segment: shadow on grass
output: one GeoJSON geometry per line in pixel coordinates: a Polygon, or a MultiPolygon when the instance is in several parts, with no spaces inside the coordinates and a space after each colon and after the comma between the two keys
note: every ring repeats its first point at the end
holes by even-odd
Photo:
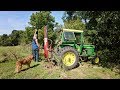
{"type": "Polygon", "coordinates": [[[31,68],[37,67],[39,64],[35,64],[37,65],[32,66],[29,68],[27,68],[20,71],[25,71],[31,68]]]}

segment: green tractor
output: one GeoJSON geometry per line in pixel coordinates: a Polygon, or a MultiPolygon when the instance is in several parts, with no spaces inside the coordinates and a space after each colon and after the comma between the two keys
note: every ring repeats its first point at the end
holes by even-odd
{"type": "Polygon", "coordinates": [[[92,63],[96,64],[99,63],[99,59],[96,54],[95,51],[95,46],[93,45],[85,45],[84,42],[83,34],[83,30],[66,29],[65,29],[63,29],[60,34],[59,38],[56,42],[56,47],[54,49],[57,54],[61,59],[60,59],[61,61],[60,62],[65,69],[72,69],[76,67],[79,63],[81,61],[91,60],[92,62],[92,63]]]}

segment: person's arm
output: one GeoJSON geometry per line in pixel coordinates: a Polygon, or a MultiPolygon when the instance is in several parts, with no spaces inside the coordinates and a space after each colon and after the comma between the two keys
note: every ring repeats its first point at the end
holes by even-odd
{"type": "Polygon", "coordinates": [[[35,38],[37,36],[36,32],[38,31],[35,29],[34,36],[35,38]]]}
{"type": "Polygon", "coordinates": [[[40,48],[40,46],[38,42],[38,39],[35,39],[36,45],[37,43],[38,48],[40,48]]]}
{"type": "Polygon", "coordinates": [[[39,49],[40,47],[40,46],[38,42],[37,36],[36,32],[38,31],[35,29],[34,36],[35,41],[39,49]]]}

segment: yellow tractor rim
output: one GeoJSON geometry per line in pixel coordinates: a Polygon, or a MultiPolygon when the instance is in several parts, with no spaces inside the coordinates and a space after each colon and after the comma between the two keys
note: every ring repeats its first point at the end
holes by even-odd
{"type": "Polygon", "coordinates": [[[95,63],[99,63],[99,59],[98,56],[95,60],[95,63]]]}
{"type": "Polygon", "coordinates": [[[72,52],[66,52],[63,56],[62,61],[64,65],[69,66],[73,65],[76,59],[76,57],[74,53],[72,52]]]}

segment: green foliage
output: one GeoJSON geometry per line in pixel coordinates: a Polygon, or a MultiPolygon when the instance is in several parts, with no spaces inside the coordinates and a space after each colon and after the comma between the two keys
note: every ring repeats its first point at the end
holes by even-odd
{"type": "Polygon", "coordinates": [[[40,12],[33,13],[30,18],[30,22],[28,23],[33,27],[27,27],[26,29],[27,33],[28,41],[32,41],[33,34],[34,34],[33,30],[36,29],[38,30],[38,42],[42,45],[43,45],[44,39],[44,26],[47,25],[48,37],[48,39],[51,39],[54,43],[55,38],[54,31],[53,31],[55,19],[54,17],[50,15],[52,13],[49,11],[38,11],[40,12]]]}
{"type": "Polygon", "coordinates": [[[64,23],[64,27],[68,29],[72,29],[83,30],[85,29],[85,26],[80,19],[77,18],[76,20],[72,20],[66,21],[64,23]]]}
{"type": "Polygon", "coordinates": [[[96,15],[97,12],[93,13],[93,15],[90,20],[88,26],[91,29],[95,28],[98,33],[99,34],[95,35],[94,43],[96,44],[97,50],[102,50],[103,53],[101,57],[104,57],[101,59],[107,62],[110,62],[118,64],[120,63],[119,57],[120,49],[119,50],[120,46],[119,48],[120,43],[119,41],[120,39],[119,32],[120,34],[119,29],[120,29],[119,25],[118,25],[120,21],[119,16],[120,18],[120,14],[119,14],[120,12],[116,11],[102,11],[104,12],[99,12],[99,16],[98,14],[96,15]],[[96,23],[96,25],[92,25],[95,23],[96,23]],[[95,19],[94,17],[95,15],[96,17],[95,19]],[[92,19],[94,18],[94,22],[92,19]],[[107,49],[107,53],[106,51],[107,49]]]}
{"type": "Polygon", "coordinates": [[[19,44],[20,35],[18,31],[17,30],[13,30],[10,36],[12,41],[12,44],[15,46],[19,44]]]}
{"type": "Polygon", "coordinates": [[[26,35],[26,39],[27,37],[26,43],[31,43],[32,39],[33,39],[34,31],[33,27],[26,27],[25,29],[26,35]]]}
{"type": "Polygon", "coordinates": [[[55,21],[54,17],[49,14],[52,12],[48,11],[40,11],[35,13],[34,13],[31,15],[29,24],[33,27],[35,28],[33,29],[41,29],[43,26],[48,25],[49,28],[53,28],[54,24],[53,24],[55,21]]]}
{"type": "Polygon", "coordinates": [[[54,25],[54,31],[60,31],[63,27],[61,24],[57,23],[54,25]]]}
{"type": "Polygon", "coordinates": [[[81,17],[80,19],[76,13],[76,11],[66,11],[64,14],[64,16],[62,18],[64,22],[64,27],[68,29],[75,29],[84,30],[85,28],[85,24],[83,23],[81,17]]]}
{"type": "Polygon", "coordinates": [[[12,40],[10,36],[6,34],[3,34],[0,38],[0,46],[11,46],[12,44],[12,40]]]}
{"type": "Polygon", "coordinates": [[[64,12],[64,14],[62,18],[64,22],[71,20],[73,20],[77,19],[76,12],[77,11],[68,11],[64,12]]]}
{"type": "Polygon", "coordinates": [[[19,42],[18,46],[19,45],[23,44],[22,45],[28,44],[28,41],[27,32],[22,30],[19,30],[20,37],[19,42]]]}

